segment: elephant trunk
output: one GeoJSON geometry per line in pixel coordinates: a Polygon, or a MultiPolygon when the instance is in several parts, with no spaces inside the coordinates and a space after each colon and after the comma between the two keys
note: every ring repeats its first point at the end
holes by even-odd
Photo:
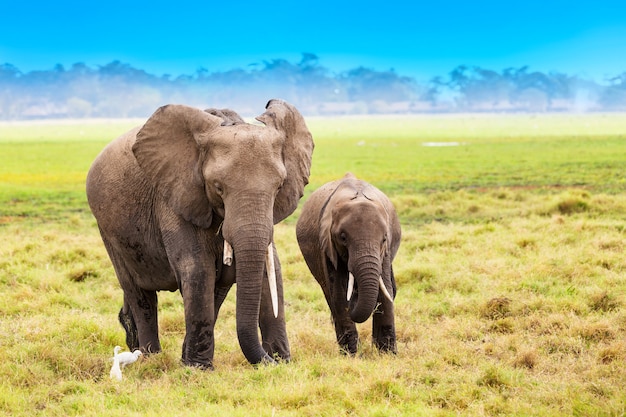
{"type": "Polygon", "coordinates": [[[273,225],[271,213],[259,212],[258,208],[262,206],[258,204],[239,204],[237,219],[229,218],[227,210],[223,227],[223,235],[226,241],[231,244],[235,261],[236,285],[236,322],[238,338],[243,354],[250,363],[255,364],[266,362],[273,362],[273,360],[262,347],[258,335],[263,276],[266,266],[268,246],[271,242],[273,225]]]}
{"type": "Polygon", "coordinates": [[[241,349],[248,361],[253,364],[273,361],[268,355],[261,345],[258,334],[259,324],[259,316],[262,287],[263,272],[265,268],[267,249],[267,244],[256,244],[248,246],[234,243],[234,249],[236,260],[237,291],[236,296],[236,319],[237,333],[241,349]]]}
{"type": "Polygon", "coordinates": [[[351,301],[349,313],[352,320],[357,323],[362,323],[370,317],[376,307],[379,291],[381,270],[380,261],[376,256],[370,255],[364,255],[355,260],[353,268],[349,268],[354,275],[356,281],[357,295],[356,299],[351,301]]]}

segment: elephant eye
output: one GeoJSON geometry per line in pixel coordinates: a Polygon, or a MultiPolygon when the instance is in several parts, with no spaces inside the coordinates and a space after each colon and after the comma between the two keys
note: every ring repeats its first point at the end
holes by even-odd
{"type": "Polygon", "coordinates": [[[345,244],[346,242],[347,244],[347,237],[345,233],[346,232],[341,232],[340,234],[340,238],[341,242],[345,244]]]}
{"type": "Polygon", "coordinates": [[[223,194],[223,190],[222,186],[219,182],[215,182],[214,185],[215,190],[217,194],[221,196],[223,194]]]}

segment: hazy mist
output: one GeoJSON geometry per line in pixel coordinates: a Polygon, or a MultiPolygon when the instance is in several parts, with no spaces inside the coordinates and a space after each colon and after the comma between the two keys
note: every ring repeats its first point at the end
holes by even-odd
{"type": "Polygon", "coordinates": [[[8,63],[0,66],[0,120],[56,118],[104,118],[147,117],[159,106],[170,103],[178,103],[203,108],[211,107],[230,108],[247,117],[259,114],[269,98],[282,98],[294,104],[305,115],[396,114],[444,112],[575,112],[626,111],[626,71],[601,82],[563,73],[542,73],[527,67],[498,70],[461,65],[424,83],[391,70],[381,71],[361,67],[335,74],[320,64],[316,54],[304,53],[300,61],[295,63],[282,59],[270,60],[252,68],[213,72],[201,68],[192,74],[173,77],[166,75],[157,76],[118,61],[93,68],[79,62],[68,68],[58,65],[52,69],[26,72],[8,63]]]}

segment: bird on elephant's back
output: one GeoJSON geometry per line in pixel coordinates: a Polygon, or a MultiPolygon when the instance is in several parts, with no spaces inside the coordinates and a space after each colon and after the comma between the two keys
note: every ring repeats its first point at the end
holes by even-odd
{"type": "Polygon", "coordinates": [[[291,214],[297,206],[308,180],[314,143],[304,120],[295,107],[281,100],[268,101],[264,114],[255,118],[264,125],[245,123],[237,113],[228,109],[201,110],[182,105],[170,105],[159,108],[143,125],[124,134],[107,146],[94,161],[87,177],[87,198],[124,294],[119,318],[125,330],[128,347],[149,353],[161,351],[157,322],[157,292],[161,290],[180,291],[183,298],[186,330],[181,358],[185,364],[212,369],[214,350],[214,326],[220,307],[232,285],[237,282],[236,312],[237,332],[242,352],[251,363],[273,362],[276,358],[289,361],[290,351],[285,325],[282,276],[273,238],[273,226],[291,214]]]}
{"type": "Polygon", "coordinates": [[[357,353],[358,335],[355,323],[362,323],[372,316],[373,342],[380,351],[396,352],[396,341],[394,311],[394,301],[397,290],[392,263],[400,245],[401,227],[394,206],[384,193],[372,185],[348,173],[343,178],[326,184],[314,191],[304,204],[296,228],[297,240],[308,267],[322,289],[332,314],[337,340],[342,350],[351,354],[357,353]]]}

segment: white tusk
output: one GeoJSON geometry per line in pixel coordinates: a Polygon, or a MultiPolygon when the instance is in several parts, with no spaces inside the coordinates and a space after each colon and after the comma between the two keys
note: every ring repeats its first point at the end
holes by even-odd
{"type": "Polygon", "coordinates": [[[278,299],[277,288],[276,273],[275,269],[274,260],[273,248],[272,243],[270,243],[267,250],[266,255],[266,267],[271,297],[274,316],[277,318],[278,316],[278,299]]]}
{"type": "Polygon", "coordinates": [[[233,250],[231,245],[225,240],[224,241],[223,262],[224,265],[230,266],[232,265],[233,255],[233,250]]]}
{"type": "Polygon", "coordinates": [[[354,287],[354,277],[352,273],[350,271],[349,276],[347,292],[347,301],[351,301],[349,300],[351,299],[354,287]]]}
{"type": "Polygon", "coordinates": [[[380,276],[379,279],[379,284],[384,296],[392,303],[394,302],[383,281],[382,276],[380,276]]]}

